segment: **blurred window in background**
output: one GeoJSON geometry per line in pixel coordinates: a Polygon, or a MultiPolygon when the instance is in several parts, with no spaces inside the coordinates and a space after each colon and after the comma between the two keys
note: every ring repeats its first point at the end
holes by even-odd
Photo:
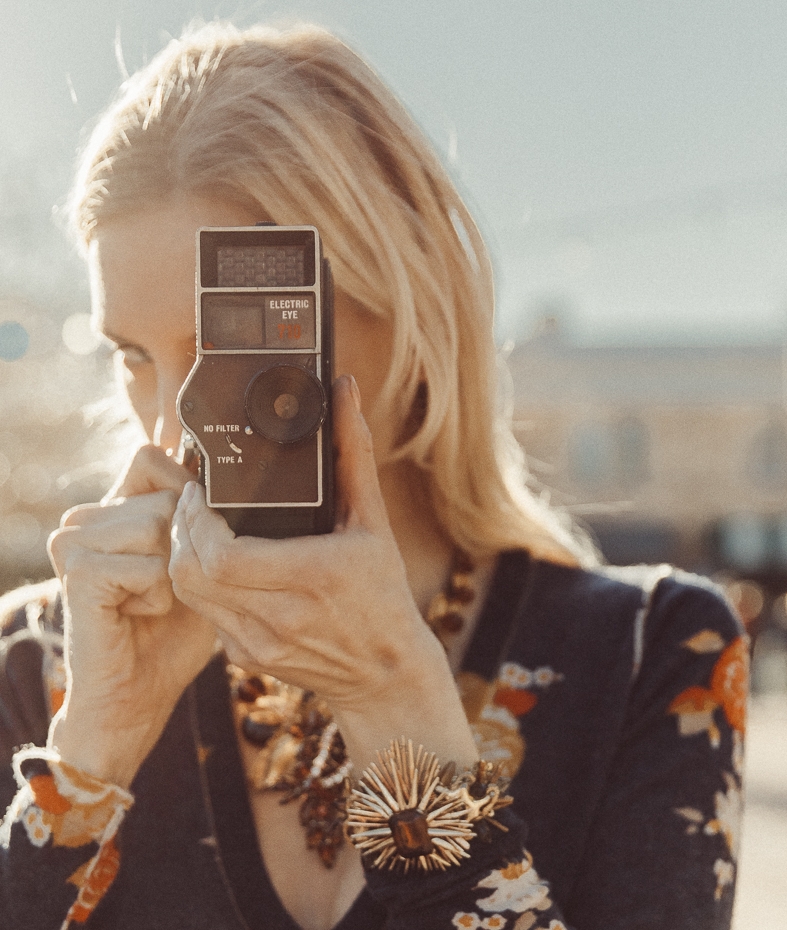
{"type": "Polygon", "coordinates": [[[570,472],[574,480],[583,487],[598,490],[607,489],[632,490],[642,485],[650,476],[650,435],[647,427],[638,417],[627,415],[613,423],[593,422],[584,422],[575,427],[569,442],[569,454],[570,472]]]}
{"type": "Polygon", "coordinates": [[[748,469],[750,478],[757,487],[766,491],[779,491],[787,489],[787,427],[781,418],[775,418],[759,430],[753,441],[748,469]]]}

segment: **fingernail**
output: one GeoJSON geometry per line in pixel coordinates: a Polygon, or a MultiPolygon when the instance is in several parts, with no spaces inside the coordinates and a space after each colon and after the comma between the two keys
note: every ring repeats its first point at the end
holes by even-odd
{"type": "Polygon", "coordinates": [[[361,398],[359,389],[356,381],[353,375],[349,374],[349,379],[351,392],[357,411],[361,412],[361,398]]]}
{"type": "Polygon", "coordinates": [[[181,495],[179,503],[184,507],[187,507],[193,497],[196,489],[196,482],[190,481],[185,485],[181,495]]]}

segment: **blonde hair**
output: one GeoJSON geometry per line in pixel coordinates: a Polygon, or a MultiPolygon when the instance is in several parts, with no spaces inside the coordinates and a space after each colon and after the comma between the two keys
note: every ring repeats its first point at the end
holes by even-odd
{"type": "Polygon", "coordinates": [[[475,556],[523,546],[538,556],[572,564],[582,559],[582,547],[558,517],[524,487],[522,453],[496,407],[497,364],[492,332],[494,297],[491,264],[479,231],[431,147],[397,99],[363,60],[332,34],[310,25],[279,32],[266,26],[240,31],[228,24],[214,23],[185,32],[128,81],[95,129],[81,161],[72,201],[72,220],[84,245],[98,224],[185,193],[227,200],[283,225],[310,223],[320,230],[338,289],[390,324],[393,346],[390,367],[374,416],[396,417],[400,439],[386,461],[409,459],[423,471],[438,519],[456,544],[475,556]]]}

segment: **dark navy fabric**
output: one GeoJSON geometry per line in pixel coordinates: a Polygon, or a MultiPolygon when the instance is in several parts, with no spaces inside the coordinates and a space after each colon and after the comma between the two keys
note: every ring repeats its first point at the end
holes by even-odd
{"type": "MultiPolygon", "coordinates": [[[[519,721],[526,757],[510,788],[515,800],[509,832],[467,866],[425,879],[388,873],[368,873],[367,886],[336,930],[372,930],[376,928],[451,929],[477,898],[478,867],[494,868],[493,853],[506,863],[523,837],[538,874],[550,883],[555,908],[533,929],[620,930],[728,930],[734,883],[719,883],[717,862],[730,860],[730,840],[721,829],[693,829],[679,810],[695,810],[710,824],[719,795],[730,790],[736,737],[720,709],[715,712],[717,746],[704,731],[682,736],[671,704],[689,688],[707,688],[719,653],[694,651],[684,645],[699,633],[729,645],[743,632],[719,592],[703,581],[674,573],[658,582],[637,647],[634,621],[643,606],[646,569],[586,571],[532,560],[523,551],[502,555],[462,670],[493,682],[504,662],[530,670],[549,669],[555,679],[519,721]],[[642,664],[637,670],[635,656],[641,646],[642,664]]],[[[88,930],[298,930],[271,886],[259,851],[234,730],[226,672],[218,656],[183,695],[163,735],[131,786],[136,800],[120,831],[121,867],[117,879],[88,922],[88,930]]],[[[56,930],[45,901],[28,905],[26,915],[12,918],[11,902],[31,900],[24,884],[34,866],[39,890],[47,863],[45,851],[25,865],[23,842],[0,852],[0,926],[14,930],[56,930]]],[[[13,749],[24,741],[40,741],[40,731],[19,739],[25,709],[14,706],[14,692],[0,688],[0,758],[7,760],[0,779],[0,804],[5,810],[14,791],[7,764],[13,749]],[[14,720],[15,728],[2,728],[3,719],[14,720]]],[[[16,615],[6,628],[18,637],[25,629],[16,615]]],[[[41,693],[40,670],[28,686],[41,693]]],[[[499,926],[516,927],[515,914],[499,926]]]]}

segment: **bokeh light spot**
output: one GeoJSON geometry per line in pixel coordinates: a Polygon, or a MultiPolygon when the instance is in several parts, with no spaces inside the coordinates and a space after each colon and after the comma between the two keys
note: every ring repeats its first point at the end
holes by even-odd
{"type": "Polygon", "coordinates": [[[23,512],[16,512],[5,516],[0,527],[0,538],[7,548],[18,554],[29,551],[38,543],[42,533],[41,523],[30,514],[23,512]]]}
{"type": "Polygon", "coordinates": [[[75,355],[88,355],[97,349],[101,342],[101,336],[92,328],[90,315],[86,313],[75,313],[68,317],[64,322],[62,329],[62,339],[67,348],[75,355]]]}
{"type": "Polygon", "coordinates": [[[7,361],[14,361],[23,357],[26,353],[29,346],[29,334],[23,325],[14,321],[7,321],[0,324],[0,359],[7,361]]]}
{"type": "Polygon", "coordinates": [[[39,464],[33,462],[20,465],[14,472],[11,479],[12,489],[17,499],[26,504],[37,504],[46,498],[51,488],[52,482],[48,470],[39,464]]]}

